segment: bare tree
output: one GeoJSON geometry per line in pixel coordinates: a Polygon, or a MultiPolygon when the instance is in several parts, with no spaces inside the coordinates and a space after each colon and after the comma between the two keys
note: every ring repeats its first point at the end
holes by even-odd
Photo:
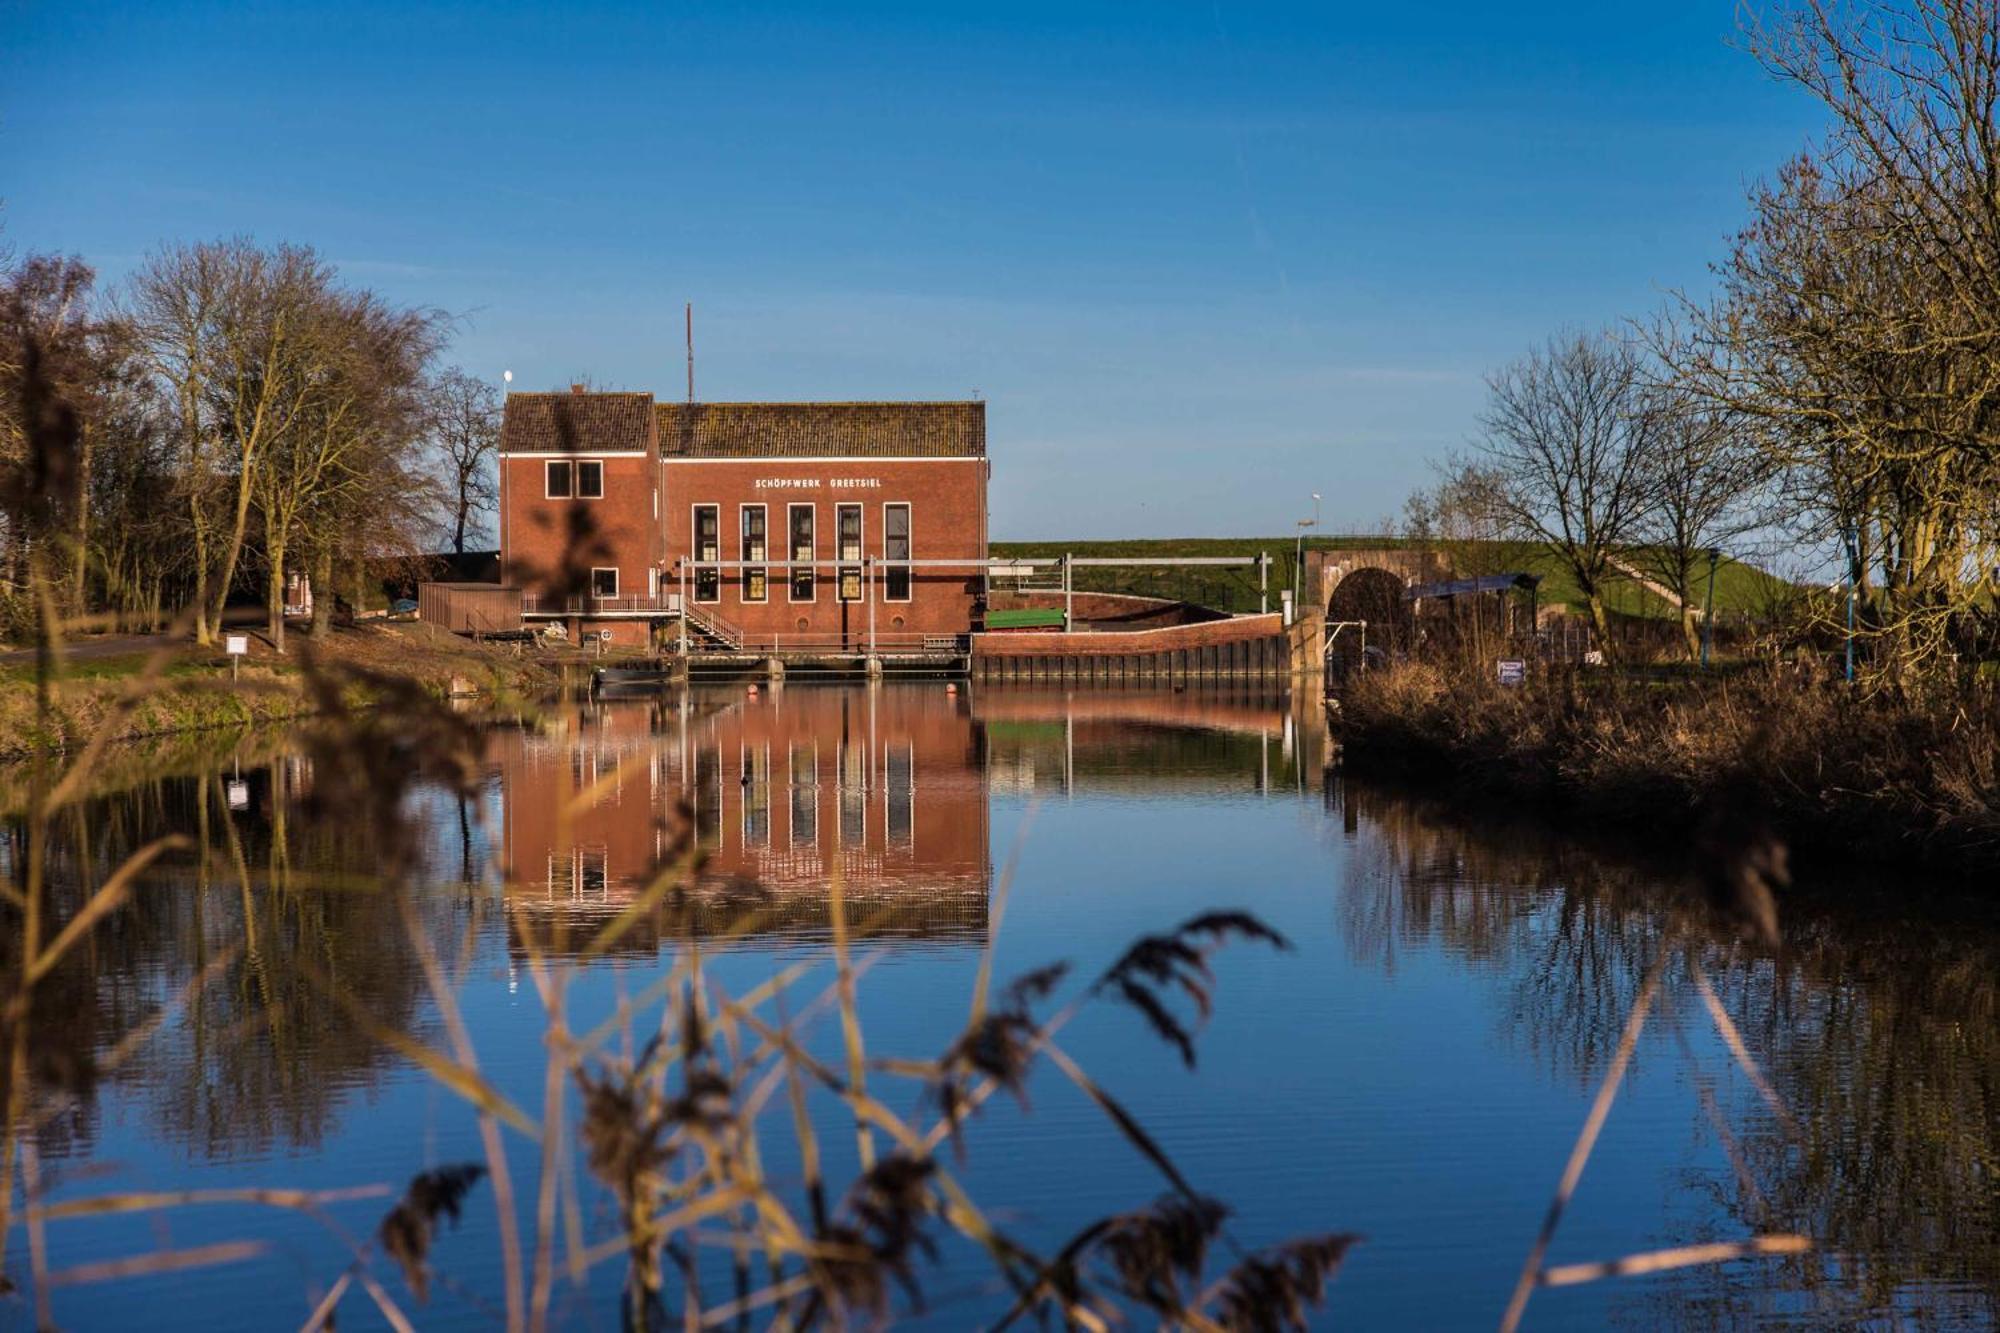
{"type": "Polygon", "coordinates": [[[1683,638],[1690,660],[1699,652],[1697,604],[1701,596],[1700,581],[1714,554],[1754,530],[1769,517],[1755,504],[1768,472],[1767,455],[1758,445],[1753,422],[1716,408],[1676,385],[1664,382],[1645,391],[1640,409],[1648,417],[1648,441],[1643,460],[1646,497],[1633,533],[1637,541],[1628,554],[1631,564],[1677,601],[1683,638]]]}
{"type": "Polygon", "coordinates": [[[415,452],[424,421],[423,372],[439,344],[440,322],[432,313],[396,310],[368,293],[324,291],[299,340],[313,369],[297,383],[300,399],[288,414],[288,428],[273,441],[252,486],[262,524],[262,555],[266,571],[268,632],[276,650],[284,652],[286,587],[292,558],[302,547],[316,557],[339,549],[344,529],[357,518],[356,493],[375,495],[381,478],[403,457],[415,452]]]}
{"type": "Polygon", "coordinates": [[[1445,568],[1456,574],[1475,576],[1502,572],[1513,563],[1505,517],[1499,498],[1501,484],[1497,472],[1479,460],[1452,456],[1438,466],[1435,484],[1412,493],[1404,505],[1403,534],[1436,554],[1445,568]]]}
{"type": "Polygon", "coordinates": [[[493,469],[499,442],[501,407],[494,387],[454,366],[434,377],[429,388],[431,441],[438,457],[451,510],[452,550],[463,555],[469,530],[478,526],[481,517],[495,512],[497,505],[497,478],[493,469]]]}
{"type": "Polygon", "coordinates": [[[1795,0],[1762,17],[1749,29],[1750,46],[1773,74],[1810,92],[1833,116],[1829,135],[1752,193],[1753,218],[1720,268],[1721,292],[1715,302],[1684,306],[1696,339],[1675,356],[1678,381],[1710,402],[1758,423],[1799,535],[1835,555],[1860,590],[1863,632],[1879,642],[1882,667],[1902,679],[1943,661],[1950,626],[1990,590],[2000,486],[2000,168],[2000,0],[1883,0],[1866,6],[1795,0]]]}
{"type": "Polygon", "coordinates": [[[1585,599],[1594,628],[1608,653],[1613,650],[1602,593],[1617,576],[1617,560],[1636,539],[1646,515],[1647,489],[1646,461],[1651,423],[1642,408],[1640,362],[1632,348],[1607,334],[1564,333],[1488,379],[1489,393],[1477,446],[1484,470],[1492,479],[1492,504],[1506,532],[1541,548],[1568,571],[1585,599]]]}
{"type": "Polygon", "coordinates": [[[282,245],[268,251],[241,239],[204,245],[168,247],[149,259],[129,283],[124,320],[132,346],[156,379],[162,400],[171,404],[184,459],[181,478],[193,541],[197,641],[211,643],[245,548],[259,476],[270,452],[312,399],[311,386],[324,371],[325,344],[315,335],[315,316],[332,283],[332,272],[310,248],[282,245]]]}

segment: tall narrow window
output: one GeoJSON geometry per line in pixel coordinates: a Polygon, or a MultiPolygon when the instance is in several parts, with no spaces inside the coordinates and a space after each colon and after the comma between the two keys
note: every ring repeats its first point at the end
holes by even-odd
{"type": "Polygon", "coordinates": [[[904,502],[884,505],[884,600],[911,601],[911,567],[908,563],[912,557],[910,505],[904,502]]]}
{"type": "Polygon", "coordinates": [[[815,600],[815,572],[812,563],[816,557],[815,512],[812,504],[791,505],[789,512],[790,538],[790,559],[794,562],[790,574],[790,597],[793,602],[810,602],[815,600]]]}
{"type": "Polygon", "coordinates": [[[570,498],[573,493],[573,479],[572,463],[567,460],[549,460],[545,467],[545,497],[550,498],[570,498]]]}
{"type": "Polygon", "coordinates": [[[581,460],[576,463],[576,493],[579,498],[600,498],[604,495],[603,482],[603,462],[595,460],[581,460]]]}
{"type": "Polygon", "coordinates": [[[768,568],[759,563],[768,559],[767,516],[766,506],[760,504],[741,506],[741,560],[747,563],[742,572],[741,599],[746,602],[766,602],[768,593],[768,568]]]}
{"type": "Polygon", "coordinates": [[[693,507],[694,596],[697,602],[711,603],[719,601],[721,572],[716,563],[721,560],[719,507],[711,503],[693,507]]]}
{"type": "Polygon", "coordinates": [[[836,559],[841,562],[838,571],[837,600],[852,602],[861,600],[863,544],[863,507],[859,504],[839,504],[837,508],[837,542],[836,559]]]}

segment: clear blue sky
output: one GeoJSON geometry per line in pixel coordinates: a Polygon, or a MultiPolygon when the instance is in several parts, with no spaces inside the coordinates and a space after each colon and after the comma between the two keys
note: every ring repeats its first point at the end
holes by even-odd
{"type": "Polygon", "coordinates": [[[1288,531],[1321,490],[1328,528],[1362,527],[1396,511],[1435,457],[1471,436],[1485,372],[1554,328],[1644,314],[1669,286],[1699,284],[1743,216],[1743,188],[1805,142],[1815,112],[1732,46],[1734,0],[1148,5],[320,5],[0,1],[0,221],[15,248],[73,250],[115,279],[158,242],[236,234],[313,243],[356,281],[463,317],[454,357],[472,372],[542,389],[584,374],[610,385],[682,394],[681,302],[696,302],[699,394],[706,398],[987,398],[996,537],[1231,535],[1288,531]]]}

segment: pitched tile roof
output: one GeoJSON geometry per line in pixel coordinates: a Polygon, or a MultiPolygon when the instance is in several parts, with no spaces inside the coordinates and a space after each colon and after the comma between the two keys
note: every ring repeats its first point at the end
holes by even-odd
{"type": "Polygon", "coordinates": [[[860,457],[979,457],[985,454],[985,403],[977,401],[932,402],[762,403],[698,403],[662,402],[655,405],[661,454],[667,458],[860,457]]]}
{"type": "Polygon", "coordinates": [[[654,421],[652,394],[635,392],[510,393],[506,399],[500,446],[503,453],[542,452],[608,453],[652,450],[654,421]]]}

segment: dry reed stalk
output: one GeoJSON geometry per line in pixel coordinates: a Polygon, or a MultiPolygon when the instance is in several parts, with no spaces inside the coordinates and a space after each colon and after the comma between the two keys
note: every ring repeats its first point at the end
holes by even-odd
{"type": "Polygon", "coordinates": [[[1689,965],[1699,993],[1716,1028],[1747,1077],[1778,1119],[1789,1136],[1796,1142],[1804,1140],[1801,1128],[1778,1092],[1765,1076],[1715,992],[1698,960],[1690,954],[1689,965]]]}
{"type": "Polygon", "coordinates": [[[1532,1246],[1500,1324],[1501,1333],[1514,1333],[1538,1280],[1543,1260],[1567,1204],[1584,1170],[1626,1072],[1648,1012],[1660,986],[1669,951],[1663,947],[1648,970],[1628,1016],[1615,1053],[1576,1140],[1537,1238],[1532,1246]]]}
{"type": "Polygon", "coordinates": [[[1576,1285],[1611,1277],[1631,1276],[1765,1255],[1791,1255],[1809,1252],[1812,1248],[1811,1239],[1795,1234],[1776,1234],[1756,1237],[1748,1241],[1708,1243],[1628,1255],[1615,1260],[1550,1267],[1542,1271],[1539,1281],[1544,1286],[1576,1285]]]}
{"type": "Polygon", "coordinates": [[[47,1284],[54,1287],[82,1285],[127,1278],[185,1271],[190,1269],[244,1261],[262,1256],[270,1250],[268,1242],[247,1240],[220,1243],[177,1250],[163,1250],[143,1255],[76,1265],[47,1274],[47,1284]]]}
{"type": "Polygon", "coordinates": [[[311,1213],[333,1203],[387,1197],[393,1193],[390,1186],[378,1184],[317,1191],[252,1188],[222,1188],[159,1192],[140,1192],[90,1197],[30,1208],[29,1217],[55,1221],[190,1206],[225,1204],[250,1204],[311,1213]]]}
{"type": "MultiPolygon", "coordinates": [[[[829,882],[829,909],[833,935],[841,1027],[848,1060],[850,1085],[856,1098],[865,1095],[865,1053],[859,1021],[854,979],[849,951],[842,861],[835,857],[829,882]]],[[[876,1162],[873,1137],[867,1125],[857,1118],[857,1137],[859,1160],[864,1172],[872,1170],[876,1162]]]]}
{"type": "Polygon", "coordinates": [[[546,1328],[553,1280],[553,1262],[558,1182],[557,1157],[561,1153],[565,1091],[573,1061],[569,1051],[565,1013],[566,970],[550,976],[545,965],[531,954],[531,969],[544,996],[547,1018],[544,1096],[540,1168],[537,1185],[535,1244],[532,1264],[528,1324],[531,1333],[541,1333],[546,1328]]]}
{"type": "MultiPolygon", "coordinates": [[[[524,1270],[513,1189],[495,1107],[507,1104],[478,1076],[476,1052],[454,996],[406,893],[397,893],[398,911],[458,1059],[455,1069],[489,1094],[485,1104],[479,1104],[478,1120],[481,1143],[493,1189],[502,1250],[504,1290],[508,1333],[519,1333],[525,1322],[524,1270]]],[[[536,1132],[532,1122],[516,1110],[523,1132],[533,1136],[536,1132]]],[[[428,1066],[435,1076],[439,1068],[428,1066]]]]}
{"type": "Polygon", "coordinates": [[[1041,801],[1039,795],[1028,805],[1004,863],[990,901],[987,936],[974,982],[971,1010],[967,1026],[977,1026],[985,1016],[998,937],[1010,896],[1011,885],[1027,835],[1040,808],[1041,801]]]}
{"type": "Polygon", "coordinates": [[[1703,1110],[1724,1149],[1741,1188],[1752,1201],[1760,1218],[1768,1221],[1770,1214],[1769,1203],[1744,1157],[1714,1094],[1711,1081],[1701,1067],[1700,1063],[1679,1022],[1675,1020],[1672,1029],[1695,1086],[1703,1110]]]}

